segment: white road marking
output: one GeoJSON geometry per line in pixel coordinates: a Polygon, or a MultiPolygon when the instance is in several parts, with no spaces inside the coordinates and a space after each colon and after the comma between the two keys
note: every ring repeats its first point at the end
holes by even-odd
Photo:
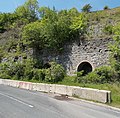
{"type": "Polygon", "coordinates": [[[4,96],[11,99],[12,100],[13,100],[27,106],[31,108],[35,107],[31,105],[24,102],[13,97],[6,94],[0,93],[0,95],[4,96]]]}

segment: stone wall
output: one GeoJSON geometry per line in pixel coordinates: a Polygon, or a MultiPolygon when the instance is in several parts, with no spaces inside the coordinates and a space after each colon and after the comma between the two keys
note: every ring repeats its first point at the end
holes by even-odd
{"type": "Polygon", "coordinates": [[[55,61],[63,65],[65,68],[67,72],[67,74],[71,75],[75,74],[76,71],[77,73],[77,69],[80,63],[81,64],[83,62],[87,62],[92,66],[92,70],[93,70],[97,67],[104,65],[108,65],[109,59],[109,51],[108,47],[109,43],[113,42],[113,40],[109,38],[105,38],[107,39],[100,39],[84,40],[80,40],[66,44],[62,53],[61,54],[57,54],[43,51],[42,58],[44,60],[44,64],[50,61],[55,61]]]}

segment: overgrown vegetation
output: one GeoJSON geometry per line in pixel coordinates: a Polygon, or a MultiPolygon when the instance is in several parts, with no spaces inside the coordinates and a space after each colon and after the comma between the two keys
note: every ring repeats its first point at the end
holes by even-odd
{"type": "Polygon", "coordinates": [[[110,28],[106,28],[110,30],[114,35],[113,34],[114,44],[110,45],[110,47],[109,47],[111,51],[110,52],[110,65],[108,66],[104,66],[97,68],[92,72],[85,76],[82,75],[83,71],[79,72],[78,72],[76,81],[80,83],[90,83],[97,84],[112,83],[116,83],[116,82],[120,83],[120,24],[117,24],[117,25],[113,27],[111,25],[110,28]]]}
{"type": "Polygon", "coordinates": [[[0,13],[0,78],[11,79],[23,80],[28,81],[45,82],[52,83],[59,83],[71,85],[76,85],[80,86],[111,90],[113,93],[112,97],[113,101],[117,101],[120,105],[120,98],[117,94],[120,90],[119,91],[120,75],[120,23],[119,25],[120,19],[120,8],[117,8],[110,10],[108,6],[105,6],[103,11],[90,12],[91,8],[90,4],[85,5],[82,9],[83,12],[81,14],[75,7],[69,10],[65,10],[57,11],[55,8],[51,9],[47,7],[39,7],[37,0],[27,0],[24,5],[20,6],[12,13],[0,13]],[[114,43],[110,47],[111,52],[110,57],[110,65],[101,67],[96,69],[92,72],[87,75],[83,76],[83,71],[77,73],[77,76],[73,77],[67,77],[64,68],[60,65],[55,62],[49,62],[46,64],[43,63],[41,58],[36,58],[35,52],[42,52],[43,50],[52,51],[57,54],[61,53],[66,42],[75,41],[79,36],[82,41],[85,38],[98,38],[106,37],[114,39],[114,43]]]}
{"type": "Polygon", "coordinates": [[[65,72],[64,68],[60,65],[54,62],[49,63],[50,67],[48,68],[44,68],[42,64],[37,65],[39,64],[35,61],[37,60],[27,59],[23,59],[25,60],[14,62],[5,62],[0,64],[0,78],[10,79],[21,80],[32,81],[30,80],[34,81],[43,82],[48,82],[55,83],[59,81],[62,81],[63,78],[64,80],[65,72]]]}
{"type": "Polygon", "coordinates": [[[33,48],[41,49],[46,48],[48,48],[54,50],[54,49],[58,50],[62,48],[64,43],[67,41],[73,40],[77,37],[83,34],[83,33],[85,29],[84,19],[82,14],[78,15],[74,16],[76,17],[70,16],[69,12],[68,12],[65,10],[57,13],[57,12],[52,10],[48,8],[44,8],[44,9],[40,9],[40,13],[42,17],[41,16],[41,20],[31,23],[27,25],[23,28],[22,37],[22,39],[26,42],[33,48]],[[43,11],[41,10],[44,10],[44,15],[41,13],[43,13],[43,11]]]}
{"type": "Polygon", "coordinates": [[[41,51],[42,49],[51,50],[58,53],[62,51],[63,46],[66,42],[76,40],[76,38],[82,36],[86,31],[86,27],[87,25],[85,15],[78,12],[77,8],[73,8],[69,10],[65,10],[57,11],[55,8],[51,9],[47,7],[41,7],[39,8],[37,0],[27,0],[23,5],[18,7],[14,12],[15,13],[0,13],[0,43],[2,44],[0,48],[0,61],[3,61],[0,65],[0,77],[3,78],[13,79],[24,80],[35,80],[49,82],[56,82],[60,81],[64,78],[65,74],[64,68],[60,65],[59,64],[51,63],[49,68],[46,69],[42,63],[41,59],[36,58],[35,53],[41,51]],[[37,61],[41,66],[36,65],[36,62],[33,60],[37,60],[37,61]]]}
{"type": "Polygon", "coordinates": [[[104,9],[105,10],[109,10],[109,7],[108,6],[104,6],[103,10],[104,9]]]}
{"type": "MultiPolygon", "coordinates": [[[[14,13],[0,13],[0,29],[1,35],[5,33],[4,32],[12,30],[16,33],[16,29],[19,29],[17,33],[11,34],[10,37],[5,39],[4,42],[7,40],[5,44],[1,46],[0,51],[0,60],[6,58],[6,62],[2,63],[1,62],[2,70],[8,71],[6,73],[8,73],[5,78],[11,78],[14,73],[18,74],[16,77],[18,79],[26,78],[30,79],[35,78],[32,75],[34,71],[32,70],[34,64],[32,65],[31,65],[33,62],[27,66],[28,62],[23,59],[30,60],[35,60],[30,57],[28,58],[28,54],[25,52],[30,52],[31,49],[37,51],[44,49],[51,50],[56,50],[54,51],[59,52],[62,50],[63,46],[66,42],[74,40],[78,37],[85,35],[86,35],[87,24],[89,26],[93,17],[95,19],[92,21],[98,21],[107,17],[108,16],[109,18],[112,13],[107,14],[105,13],[109,11],[103,11],[92,13],[88,13],[92,7],[88,4],[83,7],[83,12],[88,12],[86,13],[79,13],[77,9],[73,8],[69,10],[64,10],[58,11],[54,8],[52,9],[45,7],[43,7],[39,8],[37,0],[28,0],[24,5],[20,6],[16,9],[14,13]],[[28,70],[23,67],[29,67],[28,72],[24,73],[25,71],[22,72],[22,70],[28,70]],[[19,58],[22,57],[23,61],[25,61],[25,63],[21,63],[19,58]],[[11,69],[13,69],[13,73],[11,69]],[[20,72],[21,74],[20,76],[19,74],[20,72]],[[11,72],[9,72],[10,69],[11,72]]],[[[114,33],[118,36],[115,36],[115,44],[111,46],[111,52],[112,50],[111,57],[111,63],[112,67],[107,67],[107,66],[97,69],[93,72],[83,77],[82,76],[81,72],[78,73],[78,77],[76,81],[78,82],[89,83],[108,83],[118,81],[119,75],[119,25],[116,27],[114,27],[114,24],[108,24],[104,26],[103,32],[107,35],[113,35],[114,33]]],[[[37,79],[39,75],[40,76],[44,75],[44,72],[41,70],[35,70],[36,77],[37,79]],[[38,75],[38,71],[43,74],[38,75]]],[[[113,16],[117,16],[120,10],[116,10],[116,12],[114,12],[113,16]]],[[[47,69],[49,70],[47,75],[49,75],[51,69],[47,69]]],[[[3,77],[4,71],[2,74],[1,72],[1,77],[3,77]]],[[[103,9],[107,9],[108,7],[107,6],[103,9]]],[[[39,69],[43,69],[41,66],[39,69]]],[[[41,80],[45,80],[42,77],[41,80]]]]}
{"type": "Polygon", "coordinates": [[[78,72],[76,80],[78,83],[90,83],[97,84],[112,83],[119,82],[119,77],[118,79],[116,71],[112,68],[110,67],[112,66],[102,66],[98,68],[97,68],[92,72],[87,74],[86,76],[82,76],[82,72],[78,72]]]}

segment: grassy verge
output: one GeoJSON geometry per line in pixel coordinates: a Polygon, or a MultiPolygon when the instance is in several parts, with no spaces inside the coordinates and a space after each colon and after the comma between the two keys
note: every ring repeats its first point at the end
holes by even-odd
{"type": "Polygon", "coordinates": [[[103,84],[90,84],[76,83],[74,82],[75,78],[76,77],[67,77],[61,82],[58,83],[60,84],[74,86],[76,86],[85,87],[98,89],[103,90],[107,90],[111,91],[112,95],[111,98],[112,96],[112,102],[109,104],[108,105],[120,108],[120,83],[115,83],[107,84],[109,83],[103,84]]]}

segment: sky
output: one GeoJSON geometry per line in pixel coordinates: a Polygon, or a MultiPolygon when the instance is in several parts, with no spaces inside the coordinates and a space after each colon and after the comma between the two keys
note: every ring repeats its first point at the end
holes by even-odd
{"type": "MultiPolygon", "coordinates": [[[[80,11],[84,5],[89,4],[92,6],[92,11],[101,10],[105,7],[103,6],[107,6],[106,5],[110,7],[108,8],[112,8],[119,7],[120,5],[120,0],[38,0],[40,8],[41,6],[45,6],[48,7],[53,8],[54,5],[56,9],[56,10],[67,9],[69,9],[75,7],[80,11]]],[[[19,6],[25,3],[26,0],[0,0],[0,12],[14,12],[15,9],[19,6]]]]}

